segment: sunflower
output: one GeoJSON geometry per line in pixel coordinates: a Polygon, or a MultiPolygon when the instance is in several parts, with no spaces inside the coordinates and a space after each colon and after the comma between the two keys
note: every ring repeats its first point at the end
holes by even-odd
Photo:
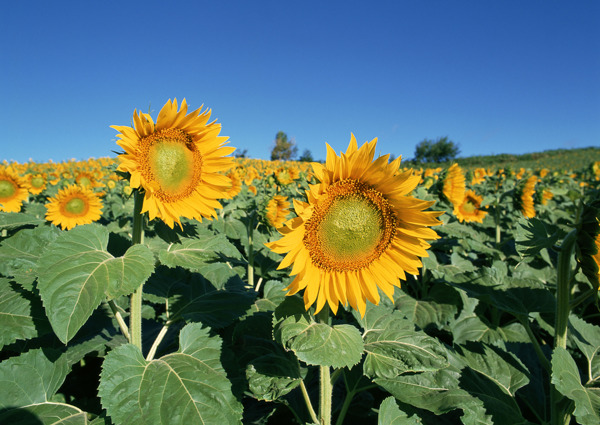
{"type": "Polygon", "coordinates": [[[477,195],[474,191],[468,190],[465,194],[463,202],[459,205],[454,205],[454,215],[458,218],[460,222],[477,222],[482,223],[484,218],[487,214],[487,212],[480,209],[480,206],[483,199],[482,196],[477,195]]]}
{"type": "Polygon", "coordinates": [[[454,205],[461,205],[465,195],[465,177],[461,168],[458,164],[455,163],[450,166],[444,179],[443,184],[443,192],[445,197],[454,205]]]}
{"type": "Polygon", "coordinates": [[[47,183],[46,178],[44,174],[37,173],[33,174],[33,173],[27,176],[26,180],[28,187],[29,192],[32,194],[39,194],[45,190],[47,183]]]}
{"type": "Polygon", "coordinates": [[[290,203],[286,197],[280,195],[276,195],[267,203],[265,216],[268,224],[276,228],[278,228],[282,226],[289,212],[290,203]]]}
{"type": "Polygon", "coordinates": [[[9,212],[20,212],[23,201],[28,199],[29,194],[25,180],[18,175],[11,167],[0,167],[0,211],[9,212]]]}
{"type": "Polygon", "coordinates": [[[284,237],[266,245],[275,253],[286,254],[278,269],[293,265],[291,273],[295,278],[287,288],[289,296],[304,289],[304,301],[306,310],[316,302],[315,314],[327,303],[335,314],[339,303],[350,306],[364,316],[367,300],[378,305],[380,298],[378,288],[389,297],[393,296],[395,286],[400,286],[399,279],[406,279],[406,273],[417,275],[422,264],[419,257],[426,257],[429,244],[425,241],[439,238],[436,232],[428,227],[441,224],[437,217],[443,212],[423,211],[434,203],[407,196],[418,184],[420,177],[411,170],[398,173],[400,158],[388,163],[389,155],[382,156],[373,161],[377,138],[358,148],[353,134],[347,151],[338,156],[328,144],[326,164],[312,163],[315,176],[320,183],[310,185],[306,193],[308,202],[293,201],[297,217],[290,220],[279,230],[284,237]]]}
{"type": "Polygon", "coordinates": [[[484,182],[487,174],[485,168],[476,168],[473,172],[472,180],[471,181],[471,185],[474,185],[479,184],[484,182]]]}
{"type": "Polygon", "coordinates": [[[228,138],[219,135],[222,126],[214,121],[208,122],[211,113],[209,109],[201,113],[201,108],[187,114],[187,102],[183,100],[179,112],[176,100],[167,102],[161,110],[155,124],[150,115],[135,111],[133,115],[134,126],[111,126],[119,132],[117,143],[126,151],[118,157],[120,163],[117,170],[130,173],[130,184],[132,188],[144,190],[142,213],[148,212],[150,219],[159,218],[172,228],[175,222],[181,226],[180,217],[198,219],[216,217],[215,209],[222,207],[216,199],[227,197],[227,192],[231,187],[231,180],[220,172],[227,172],[233,163],[233,158],[226,156],[232,153],[236,148],[223,146],[228,138]]]}
{"type": "Polygon", "coordinates": [[[65,229],[69,230],[76,226],[91,223],[101,218],[102,203],[99,197],[89,188],[73,184],[66,187],[58,192],[56,196],[49,198],[49,201],[46,205],[47,210],[46,219],[55,225],[65,229]]]}
{"type": "Polygon", "coordinates": [[[537,182],[537,178],[535,175],[528,178],[525,183],[521,193],[520,200],[521,210],[524,216],[528,218],[533,218],[536,214],[535,212],[533,196],[535,192],[535,185],[537,182]]]}

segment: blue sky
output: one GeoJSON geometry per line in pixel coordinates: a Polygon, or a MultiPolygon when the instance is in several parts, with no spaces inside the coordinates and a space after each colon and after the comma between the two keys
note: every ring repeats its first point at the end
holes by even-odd
{"type": "Polygon", "coordinates": [[[411,158],[419,141],[447,136],[461,147],[461,156],[526,152],[600,145],[600,1],[505,0],[495,1],[292,1],[52,1],[5,1],[0,12],[0,90],[1,160],[38,161],[114,156],[116,133],[109,125],[130,125],[133,109],[150,111],[154,118],[167,99],[186,99],[192,111],[204,104],[222,125],[221,135],[230,136],[230,144],[256,158],[268,159],[279,129],[295,140],[300,153],[309,148],[316,160],[326,158],[325,141],[338,151],[345,150],[352,132],[360,143],[378,137],[378,152],[411,158]]]}

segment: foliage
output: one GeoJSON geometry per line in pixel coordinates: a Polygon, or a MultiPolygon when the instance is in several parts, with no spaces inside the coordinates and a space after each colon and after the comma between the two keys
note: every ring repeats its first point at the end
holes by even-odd
{"type": "Polygon", "coordinates": [[[271,152],[271,160],[283,160],[285,161],[293,159],[296,157],[298,148],[293,140],[288,140],[288,137],[286,133],[280,130],[276,135],[275,140],[275,144],[271,152]]]}
{"type": "Polygon", "coordinates": [[[415,162],[420,163],[424,162],[427,163],[437,163],[449,161],[455,158],[460,153],[458,146],[452,141],[447,138],[449,137],[443,136],[434,141],[434,140],[425,139],[418,144],[415,149],[414,160],[415,162]]]}
{"type": "MultiPolygon", "coordinates": [[[[62,185],[71,184],[81,164],[62,167],[58,184],[30,197],[20,213],[0,212],[0,423],[15,424],[240,424],[313,423],[312,406],[319,398],[320,370],[331,370],[333,418],[339,424],[551,424],[561,416],[574,423],[597,424],[600,420],[600,325],[598,318],[598,294],[582,270],[582,261],[593,249],[568,246],[574,232],[589,243],[585,222],[599,196],[600,176],[589,162],[580,169],[549,169],[536,186],[535,218],[525,219],[513,201],[521,181],[529,174],[541,175],[540,169],[487,174],[481,183],[466,183],[484,199],[481,206],[489,212],[482,223],[460,223],[453,214],[453,206],[441,196],[440,182],[445,170],[423,177],[437,183],[418,187],[415,194],[446,213],[418,276],[410,275],[390,301],[384,294],[378,306],[368,303],[364,317],[347,307],[326,322],[305,309],[301,294],[286,296],[285,289],[293,278],[289,269],[277,270],[281,257],[264,246],[279,236],[264,220],[265,204],[276,195],[301,201],[312,177],[309,163],[271,163],[239,158],[236,163],[242,189],[236,196],[222,201],[223,207],[213,221],[182,219],[182,228],[171,229],[158,220],[144,221],[144,242],[132,245],[132,203],[125,180],[112,179],[113,163],[102,164],[103,216],[99,222],[62,231],[44,220],[44,201],[62,185]],[[143,289],[141,349],[129,342],[130,296],[140,285],[143,289]],[[556,326],[563,284],[568,285],[565,346],[557,344],[556,326]],[[541,203],[543,190],[551,190],[553,197],[541,203]]],[[[57,167],[51,164],[25,164],[22,170],[57,167]]]]}

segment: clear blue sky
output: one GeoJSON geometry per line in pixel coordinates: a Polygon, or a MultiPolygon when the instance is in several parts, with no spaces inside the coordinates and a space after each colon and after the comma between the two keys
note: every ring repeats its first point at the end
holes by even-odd
{"type": "Polygon", "coordinates": [[[134,108],[151,112],[154,118],[168,98],[186,99],[192,111],[204,103],[223,126],[221,134],[230,137],[230,145],[247,150],[250,157],[268,159],[279,129],[295,140],[300,153],[308,148],[316,160],[326,157],[325,141],[338,151],[346,149],[352,131],[360,143],[378,137],[378,151],[412,158],[418,141],[446,136],[460,145],[461,156],[526,152],[600,145],[600,0],[555,1],[551,0],[454,1],[242,1],[33,1],[5,1],[0,8],[0,158],[22,162],[114,156],[116,133],[109,125],[130,125],[134,108]]]}

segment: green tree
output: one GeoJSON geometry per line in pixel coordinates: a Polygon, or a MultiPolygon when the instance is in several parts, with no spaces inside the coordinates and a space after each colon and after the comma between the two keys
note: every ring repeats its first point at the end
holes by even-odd
{"type": "Polygon", "coordinates": [[[297,148],[293,139],[289,141],[287,135],[284,131],[279,131],[276,135],[275,141],[275,145],[272,150],[271,155],[271,160],[290,160],[295,158],[297,154],[297,148]]]}
{"type": "Polygon", "coordinates": [[[299,161],[308,162],[314,162],[314,159],[310,150],[306,149],[305,149],[299,159],[299,161]]]}
{"type": "Polygon", "coordinates": [[[446,137],[439,137],[436,141],[426,139],[422,141],[416,146],[414,160],[416,162],[436,162],[436,163],[449,161],[455,158],[460,152],[458,145],[446,137]]]}

